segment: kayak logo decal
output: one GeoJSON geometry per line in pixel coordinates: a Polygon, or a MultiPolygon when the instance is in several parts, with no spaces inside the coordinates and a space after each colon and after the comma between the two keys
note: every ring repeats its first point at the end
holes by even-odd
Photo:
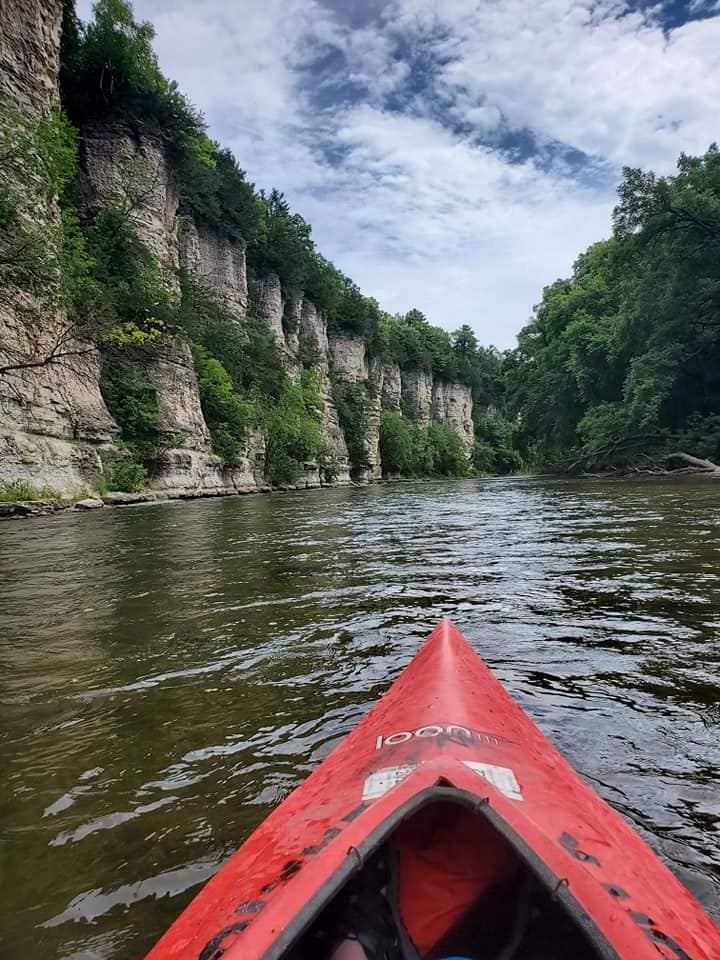
{"type": "MultiPolygon", "coordinates": [[[[522,791],[513,770],[509,768],[488,764],[464,760],[463,764],[510,799],[518,801],[523,800],[522,791]]],[[[375,771],[367,777],[364,783],[362,797],[363,801],[378,799],[403,781],[417,768],[417,764],[407,764],[399,766],[384,768],[375,771]]]]}
{"type": "Polygon", "coordinates": [[[441,740],[450,741],[465,746],[480,744],[498,746],[502,743],[501,738],[493,734],[477,731],[465,726],[456,724],[428,724],[412,730],[400,731],[387,735],[379,735],[376,739],[376,750],[380,750],[387,746],[393,746],[408,742],[413,739],[432,739],[437,738],[441,740]]]}

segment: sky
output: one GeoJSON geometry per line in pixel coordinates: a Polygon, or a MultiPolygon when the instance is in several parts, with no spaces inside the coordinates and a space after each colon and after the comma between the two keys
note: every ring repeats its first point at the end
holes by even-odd
{"type": "MultiPolygon", "coordinates": [[[[717,105],[720,101],[720,0],[284,0],[134,0],[135,17],[153,22],[160,67],[205,114],[211,137],[231,148],[257,188],[278,188],[311,225],[318,249],[391,313],[417,308],[448,331],[469,323],[482,343],[509,348],[548,284],[570,272],[575,257],[591,243],[608,236],[615,193],[624,165],[638,166],[672,174],[679,153],[703,153],[719,136],[717,105]]],[[[91,0],[77,0],[78,14],[87,19],[91,0]]]]}

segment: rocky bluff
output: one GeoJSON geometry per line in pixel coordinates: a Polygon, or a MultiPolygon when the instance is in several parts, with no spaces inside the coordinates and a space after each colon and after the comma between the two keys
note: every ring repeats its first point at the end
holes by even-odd
{"type": "MultiPolygon", "coordinates": [[[[286,296],[278,274],[270,270],[255,278],[252,304],[245,242],[227,236],[181,206],[175,174],[164,137],[115,117],[86,124],[80,131],[80,164],[73,189],[82,218],[91,219],[104,209],[125,205],[138,238],[162,268],[172,295],[180,298],[180,271],[204,286],[240,328],[250,313],[273,335],[283,369],[290,381],[299,382],[304,369],[313,369],[322,403],[318,419],[322,438],[334,465],[332,479],[324,478],[319,463],[308,460],[294,483],[298,487],[377,480],[389,472],[381,461],[380,427],[383,410],[395,411],[416,426],[443,423],[456,433],[467,456],[473,446],[473,403],[470,386],[376,356],[366,337],[328,333],[327,319],[307,295],[286,296]],[[336,406],[337,385],[355,384],[364,399],[363,436],[353,438],[355,463],[336,406]]],[[[60,303],[50,310],[37,294],[7,282],[0,298],[0,485],[21,481],[70,495],[81,489],[92,489],[117,450],[120,429],[108,410],[101,388],[103,356],[98,344],[74,323],[60,303]],[[35,365],[27,360],[34,356],[44,359],[35,365]]],[[[229,464],[213,451],[189,341],[179,332],[165,332],[161,346],[143,366],[143,378],[153,386],[157,400],[157,430],[164,441],[148,482],[161,495],[186,496],[244,492],[265,488],[266,437],[261,425],[249,428],[242,453],[229,464]]],[[[57,106],[62,14],[62,0],[3,0],[0,51],[0,96],[6,108],[31,122],[57,106]]],[[[26,195],[23,215],[31,226],[52,232],[58,229],[60,214],[57,197],[42,198],[36,184],[17,178],[13,188],[26,195]]]]}

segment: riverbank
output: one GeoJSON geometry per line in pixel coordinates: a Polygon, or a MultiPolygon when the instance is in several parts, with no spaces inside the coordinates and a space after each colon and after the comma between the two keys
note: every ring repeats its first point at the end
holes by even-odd
{"type": "Polygon", "coordinates": [[[252,487],[217,489],[191,489],[170,492],[151,490],[130,493],[115,491],[93,496],[89,494],[84,498],[45,498],[0,502],[0,521],[44,517],[67,512],[88,512],[109,507],[135,506],[198,500],[237,497],[261,494],[295,492],[384,485],[478,480],[489,481],[548,480],[561,479],[572,481],[630,482],[718,480],[720,475],[710,471],[687,469],[682,469],[661,473],[647,472],[615,472],[577,475],[552,473],[499,475],[479,475],[464,477],[395,477],[323,484],[256,485],[252,487]]]}
{"type": "Polygon", "coordinates": [[[133,506],[215,498],[245,496],[259,494],[293,492],[389,484],[429,482],[436,480],[482,479],[478,478],[433,478],[429,477],[417,478],[398,477],[345,483],[316,484],[262,485],[243,488],[185,490],[171,493],[151,490],[132,493],[116,492],[93,496],[89,495],[81,499],[45,498],[0,502],[0,520],[26,519],[49,516],[70,511],[75,512],[88,512],[109,507],[133,506]]]}

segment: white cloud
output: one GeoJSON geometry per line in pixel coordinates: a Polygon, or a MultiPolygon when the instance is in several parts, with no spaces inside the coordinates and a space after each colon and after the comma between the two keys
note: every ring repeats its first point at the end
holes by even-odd
{"type": "MultiPolygon", "coordinates": [[[[720,100],[720,17],[689,22],[665,35],[656,9],[645,15],[613,0],[387,0],[381,18],[354,30],[318,0],[135,0],[136,14],[155,23],[160,65],[207,115],[212,135],[231,146],[257,186],[281,188],[312,225],[321,250],[389,310],[405,310],[415,305],[448,329],[471,322],[482,340],[508,346],[540,297],[543,286],[568,271],[575,256],[592,241],[607,235],[614,192],[607,176],[629,162],[670,172],[680,151],[702,152],[716,135],[714,104],[720,100]],[[562,144],[593,156],[593,164],[581,172],[554,152],[552,162],[510,162],[505,154],[477,141],[512,131],[530,130],[540,145],[562,144]],[[406,49],[415,45],[435,69],[412,87],[411,63],[396,53],[400,39],[406,49]],[[367,91],[362,99],[319,108],[315,94],[321,89],[326,98],[344,83],[367,91]],[[309,69],[320,50],[332,50],[345,66],[322,76],[309,69]],[[386,108],[392,93],[394,112],[386,108]]],[[[82,0],[78,10],[85,15],[90,3],[82,0]]]]}
{"type": "Polygon", "coordinates": [[[540,138],[550,138],[618,164],[646,164],[666,171],[672,168],[680,148],[693,152],[704,151],[715,133],[711,107],[720,97],[720,18],[691,21],[665,35],[657,22],[657,11],[650,17],[638,11],[616,15],[624,4],[573,0],[504,0],[500,3],[480,2],[472,14],[459,18],[459,0],[404,0],[399,9],[412,9],[406,24],[425,23],[445,26],[451,39],[438,42],[438,52],[447,50],[454,58],[443,70],[441,81],[447,95],[454,99],[460,90],[463,104],[482,100],[486,106],[498,108],[513,127],[533,130],[540,138]]]}

